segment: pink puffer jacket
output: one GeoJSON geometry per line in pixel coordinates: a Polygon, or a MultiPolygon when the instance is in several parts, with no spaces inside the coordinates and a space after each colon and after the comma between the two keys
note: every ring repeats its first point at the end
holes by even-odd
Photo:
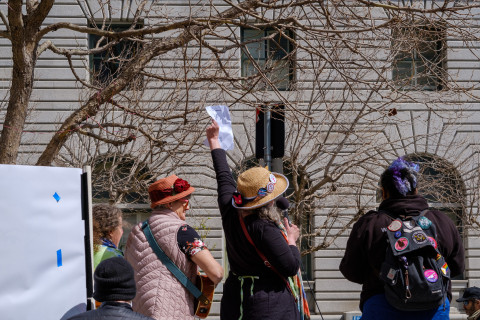
{"type": "MultiPolygon", "coordinates": [[[[125,257],[134,267],[137,290],[137,294],[133,301],[133,310],[158,320],[180,320],[193,319],[194,298],[162,263],[150,247],[142,230],[141,223],[134,227],[129,235],[125,251],[125,257]]],[[[175,213],[167,209],[153,210],[149,221],[150,227],[155,238],[162,249],[173,262],[194,282],[197,271],[197,266],[187,258],[183,252],[179,249],[177,241],[177,233],[180,227],[185,224],[175,213]]]]}

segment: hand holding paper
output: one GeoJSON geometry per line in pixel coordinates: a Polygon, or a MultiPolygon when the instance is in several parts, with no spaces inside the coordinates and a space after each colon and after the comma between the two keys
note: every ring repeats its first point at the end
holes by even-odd
{"type": "Polygon", "coordinates": [[[210,146],[210,149],[213,150],[221,147],[219,140],[219,126],[217,122],[213,119],[211,125],[207,127],[206,132],[207,140],[206,140],[210,146]]]}
{"type": "Polygon", "coordinates": [[[214,135],[218,136],[218,140],[222,149],[227,150],[233,150],[234,143],[233,142],[233,134],[231,124],[231,120],[228,107],[219,105],[221,106],[207,106],[206,109],[208,113],[217,124],[212,123],[212,124],[207,130],[207,138],[203,143],[211,148],[217,146],[210,146],[209,142],[209,141],[213,141],[216,137],[214,135]]]}

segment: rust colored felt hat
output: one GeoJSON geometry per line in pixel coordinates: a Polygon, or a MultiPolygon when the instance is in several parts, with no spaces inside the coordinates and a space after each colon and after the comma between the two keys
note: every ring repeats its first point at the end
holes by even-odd
{"type": "Polygon", "coordinates": [[[254,167],[240,174],[237,180],[237,189],[241,196],[242,197],[234,196],[232,200],[232,204],[235,208],[242,209],[254,209],[262,206],[274,200],[283,194],[288,187],[289,183],[287,178],[282,174],[271,172],[267,169],[262,167],[254,167]]]}
{"type": "Polygon", "coordinates": [[[163,204],[170,203],[183,198],[194,192],[195,189],[186,181],[177,177],[176,175],[171,175],[171,176],[157,180],[157,181],[150,185],[148,190],[151,203],[151,208],[154,208],[159,205],[163,204]]]}

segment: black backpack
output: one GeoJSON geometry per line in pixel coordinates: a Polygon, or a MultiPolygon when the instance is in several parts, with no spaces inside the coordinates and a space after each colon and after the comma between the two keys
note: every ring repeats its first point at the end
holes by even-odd
{"type": "Polygon", "coordinates": [[[393,221],[385,228],[388,244],[385,259],[381,266],[380,277],[385,283],[385,295],[388,302],[397,309],[405,311],[417,311],[434,309],[445,303],[450,279],[450,271],[444,257],[440,253],[437,248],[436,235],[436,228],[432,221],[423,215],[429,210],[424,210],[417,216],[391,217],[393,221]]]}

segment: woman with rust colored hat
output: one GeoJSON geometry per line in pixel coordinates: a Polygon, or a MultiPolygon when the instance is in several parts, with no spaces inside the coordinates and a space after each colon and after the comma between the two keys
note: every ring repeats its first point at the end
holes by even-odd
{"type": "MultiPolygon", "coordinates": [[[[188,182],[172,174],[171,176],[158,180],[149,187],[149,194],[153,211],[148,221],[149,226],[154,238],[162,250],[179,269],[194,283],[197,273],[198,265],[216,285],[223,277],[223,269],[215,260],[196,231],[185,223],[186,214],[189,209],[190,196],[195,190],[188,182]]],[[[133,228],[128,238],[125,251],[125,257],[133,266],[135,273],[135,279],[137,286],[137,294],[133,302],[133,310],[157,320],[182,320],[194,318],[194,296],[190,293],[161,261],[150,246],[140,223],[133,228]]]]}
{"type": "Polygon", "coordinates": [[[224,286],[221,304],[221,318],[226,320],[237,319],[249,320],[256,319],[288,320],[309,319],[308,307],[305,302],[299,273],[300,267],[300,254],[296,244],[300,230],[294,225],[290,226],[286,218],[282,223],[279,209],[275,207],[275,202],[287,189],[288,181],[282,174],[271,172],[267,168],[255,167],[240,174],[236,184],[233,178],[226,159],[226,152],[220,148],[218,125],[214,120],[205,132],[210,146],[218,187],[218,202],[225,236],[230,272],[224,286]]]}

